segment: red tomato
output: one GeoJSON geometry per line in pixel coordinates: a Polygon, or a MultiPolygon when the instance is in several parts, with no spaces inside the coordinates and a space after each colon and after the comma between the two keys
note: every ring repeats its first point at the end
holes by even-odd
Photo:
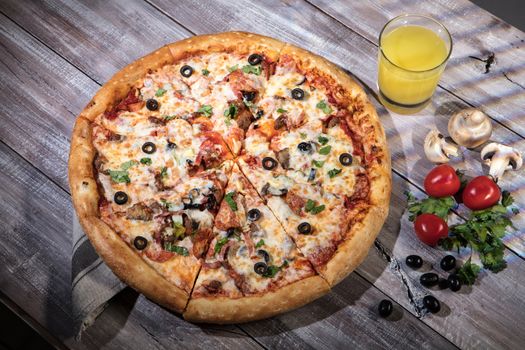
{"type": "Polygon", "coordinates": [[[436,167],[429,172],[426,177],[424,183],[425,190],[429,196],[435,197],[439,198],[454,195],[459,189],[461,184],[459,178],[454,170],[455,169],[448,165],[444,164],[436,167]]]}
{"type": "Polygon", "coordinates": [[[438,243],[439,239],[444,238],[448,236],[448,226],[446,222],[441,218],[433,214],[424,213],[418,216],[414,222],[414,226],[416,234],[421,241],[427,245],[434,246],[438,243]]]}
{"type": "Polygon", "coordinates": [[[496,184],[489,176],[478,176],[469,182],[464,189],[462,198],[465,205],[472,210],[480,210],[485,209],[494,205],[499,201],[501,194],[499,187],[496,184]]]}

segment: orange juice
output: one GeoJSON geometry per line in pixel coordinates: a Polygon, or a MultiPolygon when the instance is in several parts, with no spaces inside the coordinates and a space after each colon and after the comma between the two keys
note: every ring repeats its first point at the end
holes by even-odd
{"type": "Polygon", "coordinates": [[[451,42],[446,42],[436,31],[420,25],[401,25],[388,32],[383,31],[380,40],[380,45],[378,75],[378,80],[381,102],[388,108],[400,113],[409,113],[417,111],[425,107],[434,92],[444,68],[451,49],[451,42]]]}

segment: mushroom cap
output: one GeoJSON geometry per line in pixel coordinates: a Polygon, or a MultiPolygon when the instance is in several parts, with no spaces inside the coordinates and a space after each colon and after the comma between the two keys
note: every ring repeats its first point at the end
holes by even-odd
{"type": "Polygon", "coordinates": [[[518,170],[523,164],[523,160],[520,152],[516,149],[502,144],[494,143],[490,143],[484,147],[481,152],[481,157],[484,163],[490,166],[489,174],[496,179],[498,179],[504,174],[505,170],[518,170]]]}
{"type": "Polygon", "coordinates": [[[432,162],[437,163],[445,163],[449,161],[449,156],[451,155],[458,156],[458,148],[454,145],[446,141],[442,134],[441,135],[437,129],[432,129],[426,136],[424,142],[424,149],[426,157],[432,162]]]}
{"type": "Polygon", "coordinates": [[[457,144],[470,148],[474,148],[489,140],[492,133],[492,125],[490,120],[486,114],[479,110],[471,108],[467,109],[464,109],[454,114],[449,120],[448,127],[449,134],[457,144]]]}

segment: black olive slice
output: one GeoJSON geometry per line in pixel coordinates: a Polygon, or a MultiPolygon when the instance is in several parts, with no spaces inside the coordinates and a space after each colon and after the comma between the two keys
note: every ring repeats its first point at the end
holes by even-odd
{"type": "Polygon", "coordinates": [[[146,102],[146,106],[148,110],[152,111],[156,111],[159,107],[158,101],[155,99],[148,99],[146,102]]]}
{"type": "Polygon", "coordinates": [[[342,153],[339,157],[339,159],[340,163],[344,166],[348,166],[352,165],[353,159],[352,155],[348,153],[342,153]]]}
{"type": "Polygon", "coordinates": [[[234,235],[235,235],[236,231],[236,229],[232,227],[228,228],[226,232],[228,237],[230,237],[234,235]]]}
{"type": "Polygon", "coordinates": [[[114,202],[119,205],[121,205],[125,204],[128,200],[128,196],[125,192],[119,191],[114,194],[114,202]]]}
{"type": "Polygon", "coordinates": [[[262,164],[263,168],[267,170],[271,170],[275,168],[278,164],[278,162],[273,158],[269,157],[265,157],[264,159],[263,157],[262,164]]]}
{"type": "Polygon", "coordinates": [[[312,228],[310,224],[307,222],[303,222],[298,225],[298,232],[302,234],[309,234],[312,232],[312,228]]]}
{"type": "Polygon", "coordinates": [[[142,151],[147,154],[151,154],[155,152],[156,150],[156,145],[152,142],[147,142],[142,145],[142,151]]]}
{"type": "Polygon", "coordinates": [[[256,92],[252,91],[242,91],[242,95],[244,100],[247,101],[252,101],[254,100],[256,96],[256,92]]]}
{"type": "Polygon", "coordinates": [[[299,88],[295,88],[291,91],[291,95],[293,99],[298,100],[303,100],[305,93],[303,89],[299,88]]]}
{"type": "Polygon", "coordinates": [[[193,74],[194,70],[192,67],[188,65],[185,65],[181,67],[180,72],[182,76],[187,78],[191,76],[193,74]]]}
{"type": "Polygon", "coordinates": [[[168,141],[167,148],[170,149],[176,149],[177,147],[176,143],[172,143],[171,141],[168,141]]]}
{"type": "Polygon", "coordinates": [[[257,255],[263,258],[266,263],[268,263],[270,260],[270,256],[268,252],[262,249],[258,249],[260,250],[257,250],[257,255]]]}
{"type": "Polygon", "coordinates": [[[247,214],[249,220],[252,221],[256,221],[260,219],[261,215],[261,213],[259,209],[255,208],[251,209],[250,209],[247,214]]]}
{"type": "Polygon", "coordinates": [[[147,246],[148,242],[147,239],[141,236],[136,236],[133,242],[134,247],[138,250],[144,250],[147,246]]]}
{"type": "Polygon", "coordinates": [[[312,144],[309,142],[302,142],[298,144],[298,148],[301,152],[306,153],[310,153],[312,150],[312,144]]]}
{"type": "Polygon", "coordinates": [[[307,179],[308,182],[310,182],[314,180],[316,175],[316,170],[315,168],[311,168],[309,175],[307,179]]]}
{"type": "Polygon", "coordinates": [[[248,58],[248,63],[251,65],[255,65],[259,64],[263,61],[263,57],[261,55],[257,54],[251,54],[248,58]]]}
{"type": "Polygon", "coordinates": [[[264,111],[262,109],[258,109],[260,110],[257,110],[256,114],[255,118],[256,117],[255,119],[259,119],[264,115],[264,111]]]}
{"type": "Polygon", "coordinates": [[[262,275],[266,274],[268,267],[266,263],[262,262],[258,262],[254,264],[254,270],[257,274],[262,275]]]}

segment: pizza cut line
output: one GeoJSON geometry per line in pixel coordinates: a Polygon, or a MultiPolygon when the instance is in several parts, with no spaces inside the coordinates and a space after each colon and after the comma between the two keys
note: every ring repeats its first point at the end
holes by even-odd
{"type": "Polygon", "coordinates": [[[251,33],[230,32],[191,38],[166,46],[126,67],[105,84],[78,118],[73,134],[69,166],[69,176],[74,205],[84,230],[101,256],[121,279],[153,300],[183,314],[189,321],[222,323],[241,322],[269,317],[303,305],[326,293],[362,261],[386,218],[390,192],[390,161],[384,133],[375,111],[358,85],[337,67],[323,59],[297,47],[251,33]]]}

